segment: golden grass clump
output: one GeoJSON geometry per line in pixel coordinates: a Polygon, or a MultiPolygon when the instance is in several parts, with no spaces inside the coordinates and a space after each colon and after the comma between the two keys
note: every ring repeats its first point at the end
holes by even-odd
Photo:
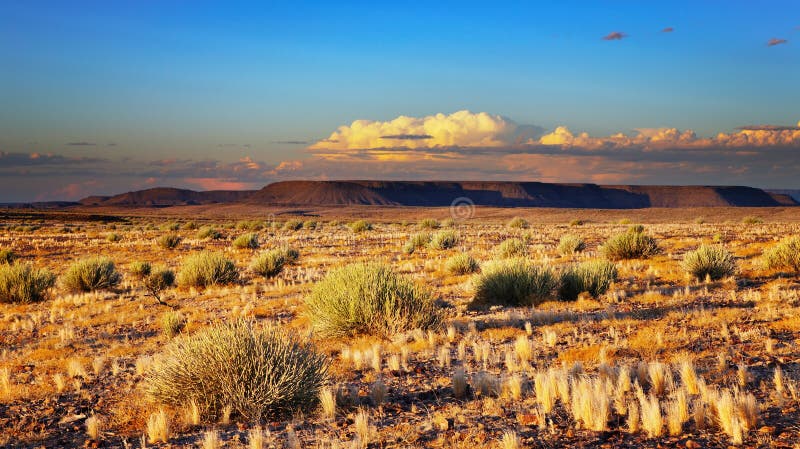
{"type": "Polygon", "coordinates": [[[8,265],[13,264],[17,257],[13,250],[2,248],[4,249],[0,249],[0,264],[6,264],[8,265]]]}
{"type": "Polygon", "coordinates": [[[157,241],[158,246],[165,249],[174,249],[179,245],[182,240],[180,236],[171,232],[170,234],[166,234],[158,238],[157,241]]]}
{"type": "Polygon", "coordinates": [[[430,242],[432,237],[430,233],[424,232],[422,233],[418,233],[410,236],[408,240],[403,247],[403,252],[407,254],[412,254],[418,249],[427,247],[430,242]]]}
{"type": "Polygon", "coordinates": [[[178,284],[185,287],[206,287],[214,285],[221,285],[235,283],[238,279],[238,271],[234,263],[219,252],[204,251],[187,257],[180,270],[177,277],[178,284]]]}
{"type": "Polygon", "coordinates": [[[226,406],[244,419],[252,420],[264,417],[284,417],[296,412],[308,410],[317,403],[319,391],[327,378],[327,360],[310,345],[274,325],[258,329],[250,322],[243,320],[214,325],[190,336],[172,340],[145,376],[146,393],[153,399],[166,405],[179,406],[194,401],[207,418],[219,418],[226,406]]]}
{"type": "Polygon", "coordinates": [[[496,305],[500,305],[516,307],[523,306],[535,306],[547,300],[557,285],[557,278],[549,267],[541,265],[535,265],[523,259],[511,259],[490,264],[483,269],[481,274],[475,276],[473,280],[474,296],[469,305],[470,309],[484,309],[496,305]]]}
{"type": "Polygon", "coordinates": [[[686,272],[695,278],[701,280],[708,278],[712,280],[716,280],[733,275],[737,270],[736,261],[731,253],[721,246],[710,246],[702,245],[697,250],[689,252],[685,255],[681,266],[686,272]]]}
{"type": "Polygon", "coordinates": [[[603,255],[608,259],[612,261],[635,259],[645,259],[650,257],[659,253],[660,249],[656,240],[652,237],[644,233],[643,227],[633,227],[626,232],[613,236],[607,240],[601,248],[603,255]]]}
{"type": "Polygon", "coordinates": [[[246,233],[239,236],[234,240],[232,244],[235,248],[240,249],[257,249],[260,245],[257,233],[252,232],[250,233],[246,233]]]}
{"type": "Polygon", "coordinates": [[[593,297],[598,297],[606,292],[617,277],[617,270],[615,265],[609,261],[601,260],[594,260],[585,262],[568,268],[561,273],[558,295],[559,299],[565,301],[572,301],[577,299],[580,293],[587,292],[593,297]]]}
{"type": "Polygon", "coordinates": [[[576,253],[584,251],[586,247],[584,240],[580,237],[575,235],[570,234],[566,234],[561,237],[558,244],[557,249],[558,253],[565,256],[572,255],[576,253]]]}
{"type": "Polygon", "coordinates": [[[2,264],[0,267],[0,303],[29,303],[38,302],[46,299],[48,291],[54,286],[56,278],[52,273],[45,269],[38,269],[34,268],[29,264],[16,264],[12,265],[2,264]]]}
{"type": "Polygon", "coordinates": [[[447,259],[445,266],[446,271],[454,275],[462,275],[474,273],[479,270],[479,263],[470,255],[466,253],[461,253],[447,259]]]}
{"type": "Polygon", "coordinates": [[[332,270],[327,274],[325,278],[316,284],[305,300],[306,312],[315,331],[325,336],[345,336],[363,334],[369,334],[389,337],[400,332],[418,328],[427,329],[440,324],[440,313],[429,291],[412,281],[397,274],[388,266],[377,263],[356,263],[332,270]]]}
{"type": "Polygon", "coordinates": [[[353,222],[348,225],[352,232],[359,233],[372,230],[373,227],[371,223],[365,220],[358,220],[353,222]]]}
{"type": "Polygon", "coordinates": [[[497,256],[502,258],[525,257],[528,253],[527,243],[523,239],[517,238],[510,238],[501,242],[495,249],[497,256]]]}
{"type": "Polygon", "coordinates": [[[274,249],[269,251],[263,252],[255,256],[251,262],[250,266],[250,270],[262,277],[269,278],[276,276],[280,274],[287,262],[284,250],[278,249],[274,249]]]}
{"type": "Polygon", "coordinates": [[[430,248],[436,250],[442,250],[449,249],[454,247],[458,244],[460,240],[460,236],[454,231],[450,230],[443,230],[434,234],[431,238],[429,245],[430,248]]]}
{"type": "Polygon", "coordinates": [[[762,257],[765,268],[773,270],[787,270],[796,273],[800,272],[800,237],[790,237],[784,239],[774,246],[765,251],[762,257]]]}
{"type": "Polygon", "coordinates": [[[62,277],[62,283],[67,290],[78,292],[88,292],[98,290],[107,290],[115,287],[121,282],[121,276],[117,271],[114,263],[111,259],[104,257],[92,257],[79,260],[73,263],[62,277]]]}

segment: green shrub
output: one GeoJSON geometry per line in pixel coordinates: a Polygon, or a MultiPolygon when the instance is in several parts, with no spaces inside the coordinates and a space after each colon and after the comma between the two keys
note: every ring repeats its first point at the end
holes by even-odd
{"type": "Polygon", "coordinates": [[[308,220],[304,222],[303,223],[303,229],[312,230],[314,230],[320,227],[318,222],[313,220],[308,220]]]}
{"type": "Polygon", "coordinates": [[[431,218],[427,218],[422,220],[419,222],[419,228],[425,230],[430,230],[437,229],[441,226],[438,220],[431,218]]]}
{"type": "Polygon", "coordinates": [[[762,224],[764,220],[759,217],[753,216],[748,216],[743,219],[743,223],[749,225],[762,224]]]}
{"type": "Polygon", "coordinates": [[[549,267],[534,265],[523,259],[509,259],[500,262],[496,262],[483,268],[482,272],[473,279],[474,296],[469,305],[469,309],[484,309],[497,305],[518,307],[523,306],[535,306],[550,298],[557,284],[556,276],[549,267]]]}
{"type": "Polygon", "coordinates": [[[205,287],[215,285],[230,284],[238,281],[238,272],[234,262],[228,259],[221,252],[204,251],[187,257],[178,275],[178,284],[182,286],[190,287],[205,287]]]}
{"type": "Polygon", "coordinates": [[[529,227],[529,225],[528,221],[521,217],[514,217],[508,222],[507,227],[514,229],[524,229],[529,227]]]}
{"type": "Polygon", "coordinates": [[[9,249],[0,249],[0,264],[5,264],[9,265],[13,264],[17,257],[13,251],[9,249]]]}
{"type": "Polygon", "coordinates": [[[407,254],[411,254],[417,250],[417,249],[426,247],[430,243],[431,239],[431,234],[427,233],[418,233],[411,236],[404,246],[403,251],[407,254]]]}
{"type": "Polygon", "coordinates": [[[628,233],[642,233],[646,230],[645,229],[644,225],[638,224],[635,225],[631,225],[627,230],[628,233]]]}
{"type": "Polygon", "coordinates": [[[145,261],[135,261],[129,264],[129,270],[132,275],[138,279],[143,279],[151,273],[152,268],[150,263],[145,261]]]}
{"type": "Polygon", "coordinates": [[[447,218],[441,222],[441,227],[446,228],[450,228],[455,227],[456,223],[456,221],[452,218],[447,218]]]}
{"type": "Polygon", "coordinates": [[[173,338],[182,332],[186,324],[186,318],[180,311],[168,311],[163,314],[160,321],[161,326],[164,333],[169,339],[173,338]]]}
{"type": "Polygon", "coordinates": [[[445,269],[450,273],[456,275],[462,275],[476,272],[479,268],[478,262],[468,254],[462,253],[449,258],[445,263],[445,269]]]}
{"type": "Polygon", "coordinates": [[[240,230],[257,231],[263,229],[263,223],[259,221],[255,220],[243,220],[236,223],[236,229],[240,230]]]}
{"type": "Polygon", "coordinates": [[[276,276],[282,271],[286,261],[285,253],[280,249],[274,249],[269,251],[260,253],[254,257],[250,265],[250,269],[255,273],[261,276],[269,278],[276,276]]]}
{"type": "Polygon", "coordinates": [[[180,229],[180,225],[178,223],[174,222],[172,223],[167,223],[163,225],[162,225],[161,229],[165,231],[176,231],[180,229]]]}
{"type": "Polygon", "coordinates": [[[260,246],[258,238],[258,234],[254,233],[247,233],[237,237],[233,242],[233,246],[238,249],[256,249],[260,246]]]}
{"type": "Polygon", "coordinates": [[[686,253],[681,265],[684,270],[695,278],[702,280],[708,278],[712,280],[717,280],[735,274],[737,269],[735,259],[731,253],[721,246],[710,246],[702,245],[697,250],[686,253]]]}
{"type": "Polygon", "coordinates": [[[455,247],[458,243],[460,239],[459,235],[455,231],[449,230],[445,230],[437,232],[433,235],[429,243],[429,247],[432,249],[439,250],[449,249],[455,247]]]}
{"type": "Polygon", "coordinates": [[[284,223],[283,228],[285,230],[295,231],[300,229],[303,225],[303,221],[296,219],[290,219],[284,223]]]}
{"type": "Polygon", "coordinates": [[[654,238],[636,230],[633,230],[628,232],[616,235],[608,239],[601,249],[604,256],[611,261],[648,258],[660,252],[657,242],[654,238]]]}
{"type": "Polygon", "coordinates": [[[113,233],[111,233],[106,236],[106,240],[111,243],[120,241],[121,240],[121,236],[119,234],[113,233]]]}
{"type": "Polygon", "coordinates": [[[182,240],[180,236],[176,234],[167,234],[162,236],[157,240],[157,244],[161,247],[165,249],[174,249],[179,245],[182,240]]]}
{"type": "Polygon", "coordinates": [[[495,248],[495,252],[500,258],[523,257],[528,254],[528,245],[523,239],[515,238],[511,238],[503,241],[495,248]]]}
{"type": "Polygon", "coordinates": [[[222,234],[220,231],[213,227],[208,226],[203,228],[198,231],[197,236],[198,239],[204,239],[217,240],[222,238],[222,234]]]}
{"type": "Polygon", "coordinates": [[[365,220],[359,220],[349,224],[349,228],[350,228],[352,232],[358,233],[368,231],[372,229],[373,227],[371,223],[365,220]]]}
{"type": "Polygon", "coordinates": [[[144,278],[144,286],[148,293],[161,303],[161,295],[163,291],[174,286],[176,277],[174,271],[166,267],[162,266],[156,268],[144,278]]]}
{"type": "Polygon", "coordinates": [[[108,258],[102,257],[90,257],[73,263],[64,275],[62,281],[65,288],[71,291],[78,292],[88,292],[98,290],[105,290],[110,289],[118,285],[121,280],[121,276],[116,270],[114,262],[108,258]]]}
{"type": "Polygon", "coordinates": [[[56,277],[46,269],[35,269],[29,264],[2,264],[0,267],[0,303],[30,303],[45,300],[48,290],[54,286],[56,277]]]}
{"type": "Polygon", "coordinates": [[[559,299],[563,301],[572,301],[577,299],[580,293],[587,292],[593,297],[598,297],[607,291],[611,285],[617,278],[617,271],[616,267],[613,263],[603,260],[585,262],[569,268],[562,273],[558,290],[559,299]]]}
{"type": "Polygon", "coordinates": [[[398,275],[387,266],[375,263],[358,263],[331,270],[325,278],[314,286],[311,293],[306,299],[307,314],[315,331],[325,336],[348,336],[362,334],[368,334],[389,337],[401,332],[417,328],[427,329],[440,323],[440,314],[430,293],[411,280],[398,275]]]}
{"type": "Polygon", "coordinates": [[[198,225],[194,222],[193,221],[189,221],[183,225],[183,229],[188,230],[194,230],[198,229],[198,225]]]}
{"type": "Polygon", "coordinates": [[[584,240],[577,236],[568,234],[561,237],[558,244],[557,249],[558,253],[565,256],[572,255],[578,252],[582,252],[586,246],[584,240]]]}
{"type": "Polygon", "coordinates": [[[245,421],[257,421],[263,419],[281,419],[293,416],[299,412],[310,412],[317,402],[319,391],[327,380],[327,360],[310,345],[275,325],[257,329],[250,321],[239,320],[229,323],[215,325],[188,336],[178,338],[170,342],[145,376],[145,390],[148,396],[158,402],[175,407],[196,403],[202,414],[212,423],[220,418],[225,407],[230,407],[233,414],[245,421]]]}
{"type": "Polygon", "coordinates": [[[800,237],[790,237],[784,239],[772,248],[767,249],[764,253],[762,258],[765,268],[775,270],[787,270],[796,273],[800,272],[800,237]]]}

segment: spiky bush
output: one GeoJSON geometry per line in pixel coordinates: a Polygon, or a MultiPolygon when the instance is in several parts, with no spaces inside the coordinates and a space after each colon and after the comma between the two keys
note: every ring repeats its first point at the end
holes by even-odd
{"type": "Polygon", "coordinates": [[[16,259],[16,254],[12,250],[8,249],[0,249],[0,264],[6,264],[8,265],[13,264],[16,259]]]}
{"type": "Polygon", "coordinates": [[[176,338],[167,345],[145,377],[145,390],[149,397],[161,403],[176,407],[191,403],[197,404],[201,414],[213,422],[220,417],[225,407],[230,407],[234,415],[245,421],[286,418],[298,412],[308,412],[316,405],[319,390],[327,380],[327,360],[309,344],[275,325],[258,328],[251,322],[239,320],[228,323],[217,324],[189,336],[176,338]]]}
{"type": "Polygon", "coordinates": [[[750,225],[761,224],[763,223],[763,219],[759,217],[753,216],[748,216],[743,219],[743,223],[746,224],[750,225]]]}
{"type": "Polygon", "coordinates": [[[197,236],[198,239],[204,239],[217,240],[222,238],[222,233],[214,227],[205,227],[198,231],[197,236]]]}
{"type": "Polygon", "coordinates": [[[154,268],[144,279],[143,285],[150,295],[160,301],[160,298],[163,291],[174,286],[176,277],[174,271],[166,267],[162,266],[154,268]]]}
{"type": "Polygon", "coordinates": [[[183,226],[183,229],[188,230],[194,230],[198,229],[198,225],[194,222],[192,221],[188,221],[190,222],[186,222],[183,226]]]}
{"type": "Polygon", "coordinates": [[[610,237],[601,248],[603,255],[608,259],[612,261],[635,259],[643,259],[648,258],[659,253],[660,249],[655,239],[636,228],[632,228],[627,232],[610,237]]]}
{"type": "Polygon", "coordinates": [[[300,251],[288,245],[284,245],[277,249],[282,253],[286,264],[292,264],[296,263],[300,256],[300,251]]]}
{"type": "Polygon", "coordinates": [[[559,299],[563,301],[572,301],[577,299],[580,293],[587,292],[593,297],[598,297],[607,291],[611,285],[617,278],[617,270],[615,265],[609,261],[601,260],[587,261],[567,269],[561,274],[558,292],[559,299]]]}
{"type": "Polygon", "coordinates": [[[450,273],[456,275],[462,275],[476,272],[479,268],[478,262],[471,256],[465,253],[461,253],[451,257],[445,262],[445,269],[450,273]]]}
{"type": "Polygon", "coordinates": [[[254,257],[250,265],[250,270],[261,276],[268,278],[276,276],[283,270],[284,266],[287,262],[285,252],[280,249],[274,249],[269,251],[260,253],[254,257]]]}
{"type": "Polygon", "coordinates": [[[372,229],[373,227],[371,223],[365,220],[360,220],[353,222],[348,225],[352,232],[358,233],[368,231],[372,229]]]}
{"type": "Polygon", "coordinates": [[[121,282],[121,276],[117,271],[114,263],[111,259],[104,257],[91,257],[86,259],[78,260],[72,264],[62,278],[62,283],[67,290],[78,292],[88,292],[98,290],[107,290],[115,287],[121,282]]]}
{"type": "Polygon", "coordinates": [[[800,237],[790,237],[784,239],[776,245],[766,250],[762,257],[765,268],[775,270],[787,270],[796,273],[800,272],[800,237]]]}
{"type": "Polygon", "coordinates": [[[295,231],[300,229],[303,225],[303,221],[296,219],[290,219],[284,223],[283,228],[285,230],[295,231]]]}
{"type": "Polygon", "coordinates": [[[178,284],[187,287],[205,287],[214,285],[229,284],[236,282],[238,279],[238,271],[233,261],[229,260],[220,252],[203,251],[187,257],[180,270],[178,276],[178,284]]]}
{"type": "Polygon", "coordinates": [[[312,230],[314,230],[320,227],[320,223],[314,220],[308,220],[303,222],[303,229],[312,230]]]}
{"type": "Polygon", "coordinates": [[[264,226],[262,222],[255,220],[243,220],[236,223],[236,229],[241,230],[256,231],[261,230],[264,226]]]}
{"type": "Polygon", "coordinates": [[[13,265],[3,264],[0,267],[0,303],[29,303],[41,301],[46,299],[48,290],[54,286],[56,277],[46,269],[35,269],[29,264],[17,264],[13,265]]]}
{"type": "Polygon", "coordinates": [[[431,218],[427,218],[422,220],[419,222],[419,228],[424,230],[428,230],[437,229],[441,226],[439,221],[435,219],[431,218]]]}
{"type": "Polygon", "coordinates": [[[180,224],[176,222],[171,222],[173,223],[167,223],[161,226],[161,229],[167,231],[176,231],[180,229],[180,224]]]}
{"type": "Polygon", "coordinates": [[[495,305],[512,306],[535,306],[550,298],[557,284],[557,278],[551,269],[546,266],[535,265],[523,259],[510,259],[499,262],[495,262],[484,267],[481,274],[475,276],[473,280],[474,296],[469,305],[470,309],[484,309],[495,305]]]}
{"type": "Polygon", "coordinates": [[[432,249],[439,250],[449,249],[455,247],[458,243],[460,239],[459,235],[455,231],[449,230],[444,230],[436,233],[432,236],[428,246],[432,249]]]}
{"type": "Polygon", "coordinates": [[[161,247],[165,249],[173,249],[177,247],[180,243],[182,239],[179,235],[175,234],[165,234],[157,239],[157,244],[161,247]]]}
{"type": "Polygon", "coordinates": [[[236,238],[233,242],[233,246],[238,249],[255,249],[260,246],[258,238],[258,234],[254,233],[246,233],[236,238]]]}
{"type": "Polygon", "coordinates": [[[422,233],[419,233],[412,235],[403,247],[403,251],[407,254],[411,254],[418,249],[426,247],[430,243],[431,239],[431,234],[426,232],[422,233]]]}
{"type": "Polygon", "coordinates": [[[681,266],[687,273],[700,280],[708,278],[712,280],[717,280],[735,274],[737,268],[735,260],[732,254],[723,247],[718,245],[712,246],[702,245],[697,250],[686,253],[681,266]]]}
{"type": "Polygon", "coordinates": [[[515,238],[511,238],[503,241],[495,248],[495,253],[502,258],[523,257],[528,254],[528,249],[527,244],[523,239],[515,238]]]}
{"type": "Polygon", "coordinates": [[[357,263],[331,270],[323,280],[317,283],[305,300],[307,314],[315,330],[325,336],[344,336],[367,334],[389,337],[399,332],[417,328],[430,328],[440,323],[440,314],[429,291],[423,288],[411,280],[398,275],[388,266],[376,263],[357,263]]]}
{"type": "Polygon", "coordinates": [[[180,311],[168,311],[163,314],[160,320],[162,330],[168,338],[173,338],[182,332],[185,326],[187,321],[185,316],[180,311]]]}
{"type": "Polygon", "coordinates": [[[523,218],[521,217],[514,217],[508,222],[507,227],[514,229],[524,229],[529,227],[529,222],[523,218]]]}
{"type": "Polygon", "coordinates": [[[568,234],[562,236],[559,241],[557,248],[557,250],[560,254],[565,256],[572,255],[578,252],[582,252],[586,247],[585,243],[583,239],[574,235],[568,234]]]}
{"type": "Polygon", "coordinates": [[[152,267],[150,263],[145,261],[133,261],[129,266],[129,270],[132,275],[138,279],[143,279],[151,273],[152,267]]]}
{"type": "Polygon", "coordinates": [[[106,240],[111,243],[120,241],[122,239],[120,235],[115,233],[111,233],[106,236],[106,240]]]}

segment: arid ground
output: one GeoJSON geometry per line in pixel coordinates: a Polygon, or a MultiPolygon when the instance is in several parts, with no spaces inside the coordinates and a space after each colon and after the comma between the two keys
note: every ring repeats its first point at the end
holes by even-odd
{"type": "Polygon", "coordinates": [[[0,447],[373,447],[687,447],[797,447],[800,442],[800,279],[795,272],[764,267],[762,254],[784,238],[800,235],[800,208],[645,209],[641,210],[503,209],[452,210],[379,207],[280,209],[238,207],[191,206],[156,209],[94,209],[46,212],[18,210],[0,212],[0,249],[11,249],[20,263],[48,269],[59,278],[44,300],[27,304],[0,303],[0,447]],[[188,337],[215,323],[239,318],[278,323],[310,341],[329,358],[328,387],[336,399],[335,409],[319,407],[280,421],[251,422],[232,415],[211,420],[189,407],[159,404],[147,396],[143,384],[154,359],[171,340],[188,337]],[[454,274],[446,269],[447,259],[466,252],[482,266],[504,257],[496,247],[512,237],[525,243],[520,256],[558,271],[577,263],[604,258],[599,245],[637,223],[658,242],[660,253],[648,258],[615,261],[618,277],[605,293],[572,301],[548,300],[534,307],[470,310],[475,274],[454,274]],[[444,318],[440,326],[426,331],[412,330],[391,336],[322,337],[312,332],[304,303],[312,288],[333,267],[362,261],[381,262],[432,292],[444,318]],[[180,286],[163,290],[157,302],[132,271],[136,262],[165,265],[179,273],[187,256],[204,250],[220,251],[237,266],[240,278],[232,284],[199,288],[180,286]],[[122,277],[116,287],[85,293],[67,291],[61,277],[73,261],[97,255],[111,258],[122,277]],[[681,267],[684,255],[704,244],[721,245],[735,256],[736,273],[718,280],[695,279],[681,267]],[[273,277],[258,276],[248,268],[257,253],[289,245],[300,257],[273,277]],[[458,239],[452,248],[419,247],[410,254],[403,248],[414,234],[452,232],[458,239]],[[584,251],[564,255],[557,247],[565,234],[584,239],[584,251]],[[180,313],[186,323],[175,335],[165,332],[164,315],[180,313]],[[233,240],[249,232],[257,233],[259,248],[235,248],[233,240]],[[152,422],[159,413],[168,421],[168,436],[160,438],[152,422]],[[158,243],[166,233],[181,237],[171,250],[158,243]],[[348,224],[363,219],[373,228],[355,233],[348,224]],[[212,226],[219,238],[200,236],[212,226]]]}

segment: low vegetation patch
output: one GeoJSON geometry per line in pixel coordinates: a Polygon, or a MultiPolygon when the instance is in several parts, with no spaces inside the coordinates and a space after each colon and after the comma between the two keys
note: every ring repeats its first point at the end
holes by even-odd
{"type": "Polygon", "coordinates": [[[233,246],[238,249],[256,249],[260,246],[258,236],[258,234],[254,233],[247,233],[237,237],[233,242],[233,246]]]}
{"type": "Polygon", "coordinates": [[[68,269],[62,278],[62,283],[66,289],[75,292],[86,292],[111,289],[117,286],[121,280],[121,276],[117,271],[114,263],[111,259],[104,257],[91,257],[74,262],[68,269]]]}
{"type": "Polygon", "coordinates": [[[147,374],[145,380],[147,394],[157,402],[177,407],[192,403],[198,406],[201,416],[214,423],[222,416],[224,408],[229,407],[232,413],[245,421],[287,418],[299,412],[309,412],[316,405],[319,391],[327,379],[327,360],[309,344],[275,326],[257,328],[253,324],[242,319],[230,323],[214,325],[189,336],[176,339],[169,344],[147,374]]]}
{"type": "Polygon", "coordinates": [[[315,331],[323,335],[336,337],[363,334],[368,334],[389,337],[403,331],[419,328],[424,329],[430,328],[440,323],[440,314],[430,292],[409,279],[398,275],[388,266],[376,263],[358,263],[331,270],[324,279],[316,284],[305,301],[308,316],[315,331]]]}
{"type": "Polygon", "coordinates": [[[205,287],[214,285],[229,284],[236,282],[238,279],[238,271],[233,261],[229,260],[220,252],[203,251],[187,257],[180,270],[178,276],[178,284],[185,287],[205,287]]]}
{"type": "Polygon", "coordinates": [[[214,227],[203,227],[197,234],[197,238],[202,239],[217,240],[222,238],[222,233],[214,227]]]}
{"type": "Polygon", "coordinates": [[[442,250],[449,249],[455,247],[458,243],[460,239],[459,235],[455,231],[449,230],[444,230],[436,233],[432,236],[429,244],[429,248],[437,250],[442,250]]]}
{"type": "Polygon", "coordinates": [[[135,278],[139,279],[143,279],[151,273],[152,267],[150,263],[145,261],[135,261],[129,264],[129,271],[135,278]]]}
{"type": "Polygon", "coordinates": [[[12,250],[8,249],[0,249],[0,264],[9,264],[7,265],[13,264],[16,259],[16,255],[12,250]]]}
{"type": "Polygon", "coordinates": [[[517,307],[524,306],[535,306],[550,298],[557,285],[557,279],[550,267],[533,264],[523,259],[511,259],[491,264],[483,268],[482,272],[473,279],[474,296],[468,307],[472,309],[483,309],[497,305],[517,307]]]}
{"type": "Polygon", "coordinates": [[[301,229],[303,225],[303,221],[296,219],[290,219],[283,224],[283,229],[286,230],[295,231],[301,229]]]}
{"type": "Polygon", "coordinates": [[[503,241],[494,249],[498,257],[504,258],[523,257],[528,255],[528,245],[523,239],[517,238],[511,238],[503,241]]]}
{"type": "Polygon", "coordinates": [[[186,318],[180,311],[168,311],[161,316],[160,323],[164,334],[169,338],[173,338],[182,332],[187,322],[186,318]]]}
{"type": "Polygon", "coordinates": [[[445,263],[445,268],[447,272],[456,275],[462,275],[476,272],[479,268],[479,264],[473,257],[466,253],[462,253],[449,258],[445,263]]]}
{"type": "Polygon", "coordinates": [[[349,228],[350,228],[352,232],[359,233],[367,231],[372,230],[373,227],[371,223],[365,220],[359,220],[353,222],[349,224],[349,228]]]}
{"type": "Polygon", "coordinates": [[[572,255],[576,253],[584,251],[586,247],[585,243],[583,239],[574,235],[568,234],[560,237],[559,243],[557,247],[557,251],[562,255],[567,256],[572,255]]]}
{"type": "Polygon", "coordinates": [[[765,268],[775,270],[786,270],[795,273],[800,273],[800,237],[790,237],[784,239],[776,245],[766,250],[763,255],[763,263],[765,268]]]}
{"type": "Polygon", "coordinates": [[[29,264],[17,264],[13,265],[3,264],[0,267],[0,303],[30,303],[45,300],[48,290],[54,286],[56,277],[46,269],[35,269],[29,264]]]}
{"type": "Polygon", "coordinates": [[[165,249],[173,249],[177,247],[180,243],[182,239],[179,235],[175,234],[167,234],[162,236],[157,240],[157,244],[161,247],[165,249]]]}
{"type": "Polygon", "coordinates": [[[696,250],[689,252],[685,255],[681,266],[686,272],[695,278],[701,280],[708,278],[712,280],[717,280],[735,274],[737,269],[736,262],[732,254],[723,247],[718,245],[710,246],[703,245],[696,250]]]}
{"type": "Polygon", "coordinates": [[[157,301],[161,302],[161,296],[164,291],[174,286],[176,277],[174,271],[166,267],[162,266],[156,268],[144,278],[143,283],[145,288],[150,296],[154,297],[157,301]]]}
{"type": "Polygon", "coordinates": [[[284,266],[287,262],[285,251],[281,249],[275,249],[258,254],[254,257],[250,265],[250,269],[257,275],[269,278],[276,276],[283,270],[284,266]]]}
{"type": "Polygon", "coordinates": [[[418,249],[427,247],[430,242],[432,237],[430,233],[425,232],[412,235],[403,247],[403,251],[407,254],[412,254],[418,249]]]}
{"type": "Polygon", "coordinates": [[[516,229],[524,229],[529,227],[529,222],[523,218],[521,217],[514,217],[509,221],[507,225],[509,228],[516,229]]]}
{"type": "Polygon", "coordinates": [[[562,273],[558,290],[558,296],[561,301],[572,301],[577,299],[580,294],[585,292],[594,297],[598,297],[606,292],[617,277],[617,270],[615,265],[609,261],[601,260],[595,260],[581,263],[567,269],[562,273]]]}
{"type": "Polygon", "coordinates": [[[643,228],[639,227],[633,227],[626,232],[609,238],[601,248],[603,255],[608,259],[612,261],[635,259],[645,259],[650,257],[659,253],[660,249],[655,238],[645,234],[643,228]]]}
{"type": "Polygon", "coordinates": [[[419,222],[419,228],[425,230],[431,230],[440,228],[441,225],[439,221],[435,219],[431,218],[427,218],[422,220],[419,222]]]}

